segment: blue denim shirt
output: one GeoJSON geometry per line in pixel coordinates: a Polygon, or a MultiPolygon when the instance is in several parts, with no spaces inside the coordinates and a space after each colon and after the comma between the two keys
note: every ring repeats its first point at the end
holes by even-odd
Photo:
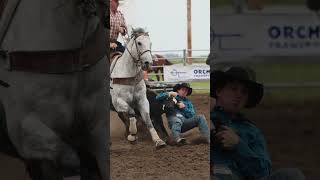
{"type": "MultiPolygon", "coordinates": [[[[235,173],[247,179],[254,179],[266,176],[270,174],[271,170],[271,161],[266,148],[266,143],[263,135],[261,131],[252,123],[241,115],[240,114],[235,117],[231,117],[231,115],[225,112],[222,107],[216,106],[211,112],[210,117],[211,121],[215,124],[219,120],[222,124],[231,128],[238,134],[240,138],[240,142],[231,150],[224,150],[217,144],[212,145],[210,154],[211,158],[211,164],[219,164],[227,166],[235,173]]],[[[213,142],[214,138],[210,141],[213,142]]]]}
{"type": "MultiPolygon", "coordinates": [[[[195,110],[194,110],[192,102],[185,97],[182,97],[178,95],[174,98],[177,98],[175,99],[183,103],[184,103],[185,107],[186,108],[182,108],[184,109],[177,108],[177,113],[179,113],[183,115],[184,117],[188,119],[193,117],[194,115],[195,117],[195,110]]],[[[169,97],[169,93],[167,92],[162,92],[156,96],[156,100],[161,101],[168,97],[169,97]]]]}

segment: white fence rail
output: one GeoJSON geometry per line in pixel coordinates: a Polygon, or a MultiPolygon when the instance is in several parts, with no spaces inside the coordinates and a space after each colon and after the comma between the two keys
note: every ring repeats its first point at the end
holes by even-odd
{"type": "MultiPolygon", "coordinates": [[[[210,50],[208,48],[207,50],[201,49],[195,50],[194,48],[193,50],[187,49],[179,49],[177,50],[160,50],[152,51],[153,55],[157,54],[163,56],[163,58],[157,58],[158,60],[165,59],[166,59],[173,64],[183,64],[184,66],[188,66],[188,60],[191,60],[192,63],[196,62],[197,63],[205,63],[206,59],[209,54],[210,50]],[[192,52],[193,56],[188,56],[188,52],[192,52]]],[[[164,77],[163,68],[162,71],[163,72],[154,73],[156,72],[150,73],[148,73],[149,77],[152,76],[159,76],[163,79],[159,81],[156,81],[158,80],[148,82],[148,86],[153,89],[157,91],[168,90],[168,91],[172,90],[173,86],[180,81],[172,81],[168,82],[164,81],[164,77]]],[[[209,91],[209,88],[193,87],[194,90],[201,91],[209,91]]],[[[190,79],[183,82],[191,82],[189,83],[209,80],[194,79],[190,79]]],[[[154,68],[161,68],[165,67],[163,66],[151,66],[154,68]]]]}

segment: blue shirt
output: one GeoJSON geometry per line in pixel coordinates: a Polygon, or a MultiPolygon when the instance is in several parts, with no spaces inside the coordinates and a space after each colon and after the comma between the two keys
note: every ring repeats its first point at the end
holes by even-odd
{"type": "MultiPolygon", "coordinates": [[[[240,142],[231,150],[223,150],[220,145],[213,143],[210,153],[211,158],[211,164],[219,164],[227,166],[235,173],[247,179],[254,179],[266,176],[270,174],[271,170],[271,161],[266,148],[266,143],[263,135],[261,131],[252,123],[239,114],[234,117],[224,111],[222,107],[217,106],[211,111],[210,118],[214,125],[219,121],[223,124],[233,129],[237,133],[240,138],[240,142]]],[[[213,138],[210,142],[214,142],[213,138]]]]}
{"type": "MultiPolygon", "coordinates": [[[[185,106],[185,108],[179,109],[181,108],[177,108],[177,113],[179,113],[184,116],[184,117],[188,119],[194,117],[195,115],[195,110],[194,110],[192,102],[185,97],[183,97],[178,95],[174,98],[179,101],[183,103],[185,106]]],[[[156,100],[161,101],[170,96],[168,92],[162,92],[156,96],[156,100]]]]}

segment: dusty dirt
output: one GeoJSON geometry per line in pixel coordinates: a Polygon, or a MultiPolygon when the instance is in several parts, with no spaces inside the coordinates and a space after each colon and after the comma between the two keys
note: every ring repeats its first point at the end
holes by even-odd
{"type": "MultiPolygon", "coordinates": [[[[182,147],[171,147],[169,146],[163,149],[155,150],[153,142],[150,140],[149,135],[144,136],[140,136],[139,143],[134,145],[128,143],[124,138],[123,134],[124,130],[123,126],[115,113],[111,112],[111,138],[112,144],[110,152],[111,162],[110,166],[111,170],[110,176],[112,180],[153,179],[173,179],[177,180],[182,179],[209,179],[209,146],[204,144],[194,145],[189,145],[182,147]]],[[[0,180],[30,180],[27,174],[23,163],[19,160],[0,154],[0,180]]],[[[208,98],[203,96],[191,97],[198,112],[204,114],[209,119],[208,98]]],[[[197,139],[198,130],[196,129],[185,134],[186,137],[193,142],[197,139]]],[[[76,180],[81,179],[78,177],[72,177],[64,179],[68,180],[76,180]]]]}
{"type": "Polygon", "coordinates": [[[317,180],[320,176],[320,142],[319,144],[320,133],[319,129],[320,125],[320,117],[319,108],[320,104],[319,102],[313,103],[307,103],[292,105],[288,104],[278,105],[272,105],[272,106],[263,104],[259,105],[256,109],[252,110],[248,115],[264,133],[267,140],[268,150],[269,150],[273,166],[273,170],[289,167],[298,168],[305,174],[307,180],[317,180]]]}
{"type": "MultiPolygon", "coordinates": [[[[248,111],[247,115],[262,130],[266,137],[274,169],[289,167],[293,167],[301,169],[305,175],[307,180],[315,180],[319,179],[320,173],[319,169],[320,165],[320,147],[319,143],[320,133],[319,129],[320,125],[320,114],[319,112],[320,102],[297,105],[275,105],[271,106],[263,103],[256,108],[248,111]]],[[[209,147],[203,144],[197,145],[191,145],[180,147],[173,147],[169,146],[163,149],[155,150],[152,142],[146,138],[141,138],[138,144],[134,145],[129,144],[124,140],[123,131],[123,127],[116,115],[112,113],[112,118],[111,123],[111,138],[112,144],[110,152],[111,162],[111,172],[110,176],[112,180],[147,179],[162,179],[166,180],[193,179],[209,179],[209,147]]],[[[0,180],[7,180],[16,179],[23,180],[30,180],[26,175],[24,165],[19,161],[0,154],[0,180]]],[[[209,106],[207,98],[200,96],[193,96],[192,99],[197,109],[198,113],[204,113],[208,119],[209,106]]],[[[187,139],[195,138],[198,134],[198,130],[194,130],[186,134],[187,139]]],[[[77,177],[67,178],[70,180],[80,179],[77,177]]]]}
{"type": "MultiPolygon", "coordinates": [[[[140,138],[137,144],[129,144],[125,139],[123,134],[125,129],[115,113],[111,112],[111,137],[112,145],[110,150],[111,166],[111,180],[128,180],[137,179],[146,180],[153,179],[170,180],[172,179],[177,180],[188,179],[196,180],[209,179],[209,152],[210,150],[209,145],[203,144],[197,144],[195,143],[199,136],[199,132],[197,128],[193,129],[183,135],[189,140],[191,144],[182,147],[172,146],[168,146],[162,149],[156,150],[153,143],[150,139],[149,135],[140,138]]],[[[208,96],[191,96],[190,98],[199,114],[204,114],[209,121],[209,100],[208,96]]]]}

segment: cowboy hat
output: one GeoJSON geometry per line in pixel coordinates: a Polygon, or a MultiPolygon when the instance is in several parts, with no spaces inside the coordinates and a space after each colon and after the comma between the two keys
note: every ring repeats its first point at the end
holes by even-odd
{"type": "Polygon", "coordinates": [[[183,87],[188,89],[187,97],[188,96],[192,94],[192,88],[191,88],[189,83],[182,82],[184,83],[180,83],[176,84],[173,88],[173,91],[176,92],[183,87]]]}
{"type": "Polygon", "coordinates": [[[231,67],[225,71],[221,71],[219,70],[213,71],[210,75],[210,96],[216,98],[217,98],[216,92],[218,88],[223,88],[226,84],[228,82],[237,81],[244,84],[248,89],[248,98],[247,102],[245,106],[247,108],[251,108],[256,106],[261,100],[263,96],[264,90],[264,88],[262,84],[256,82],[252,71],[250,72],[249,70],[242,67],[231,67]]]}

